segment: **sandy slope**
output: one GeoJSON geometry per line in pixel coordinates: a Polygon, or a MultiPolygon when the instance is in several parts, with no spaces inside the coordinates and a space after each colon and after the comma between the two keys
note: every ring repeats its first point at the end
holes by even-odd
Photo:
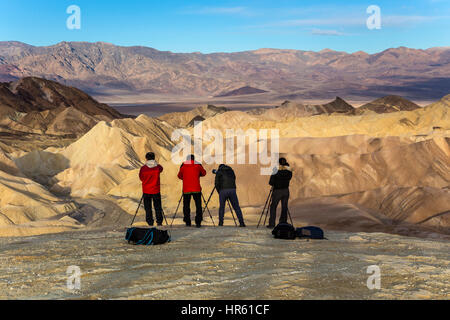
{"type": "Polygon", "coordinates": [[[327,232],[328,240],[303,241],[274,240],[267,229],[240,229],[225,227],[220,229],[208,227],[200,230],[193,228],[177,228],[173,230],[173,242],[164,246],[145,247],[128,245],[123,239],[124,231],[101,231],[81,232],[32,237],[0,239],[0,299],[223,299],[449,299],[450,286],[449,281],[449,242],[436,241],[382,234],[327,232]],[[67,268],[72,265],[81,267],[81,290],[73,291],[66,288],[67,268]],[[381,273],[381,290],[369,290],[366,285],[368,277],[367,268],[372,265],[380,266],[381,273]]]}
{"type": "MultiPolygon", "coordinates": [[[[422,109],[384,114],[367,113],[360,115],[323,115],[293,118],[283,116],[275,121],[268,121],[265,116],[234,111],[218,114],[205,120],[203,124],[204,128],[254,128],[280,128],[280,153],[287,157],[294,171],[291,192],[292,213],[297,217],[297,208],[311,199],[336,201],[337,208],[342,204],[358,208],[358,212],[376,221],[377,228],[366,227],[361,215],[351,219],[349,225],[341,223],[342,218],[335,214],[337,209],[333,207],[323,213],[327,220],[325,225],[342,230],[381,231],[408,234],[411,225],[431,228],[443,234],[449,234],[450,195],[448,189],[450,179],[449,116],[450,97],[446,96],[440,101],[422,109]],[[399,223],[400,228],[391,228],[399,223]]],[[[181,184],[176,175],[179,166],[171,162],[171,151],[175,143],[170,140],[174,127],[165,121],[144,116],[133,119],[123,119],[100,123],[70,146],[30,152],[3,154],[0,159],[3,170],[0,185],[4,193],[1,210],[4,217],[0,222],[0,235],[23,235],[26,229],[21,224],[47,221],[52,228],[62,215],[81,216],[96,214],[108,224],[111,215],[133,215],[142,191],[137,175],[146,152],[150,150],[156,152],[158,160],[165,168],[162,178],[163,205],[168,212],[173,212],[179,200],[181,184]],[[92,202],[86,207],[85,201],[92,202]]],[[[235,165],[239,197],[242,206],[249,212],[260,210],[268,194],[268,177],[259,175],[260,165],[235,165]]],[[[206,165],[208,174],[202,181],[206,197],[212,188],[214,176],[209,172],[218,165],[206,165]]],[[[31,234],[53,232],[45,229],[30,228],[31,234]]],[[[217,195],[213,195],[212,205],[217,204],[217,195]]],[[[315,221],[310,213],[308,223],[315,221]]],[[[183,115],[180,120],[190,120],[183,115]]],[[[246,150],[236,149],[237,154],[246,150]]],[[[74,223],[71,228],[80,227],[74,223]]]]}

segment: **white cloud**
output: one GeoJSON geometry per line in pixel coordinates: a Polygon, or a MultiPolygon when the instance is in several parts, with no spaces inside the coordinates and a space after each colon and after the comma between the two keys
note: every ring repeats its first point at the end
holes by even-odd
{"type": "Polygon", "coordinates": [[[200,15],[249,15],[252,13],[245,7],[240,7],[206,7],[186,10],[182,11],[183,14],[200,15]]]}
{"type": "Polygon", "coordinates": [[[313,26],[336,25],[344,26],[359,25],[365,25],[366,17],[339,17],[337,18],[329,18],[307,19],[302,19],[290,20],[282,21],[274,25],[283,26],[313,26]]]}
{"type": "Polygon", "coordinates": [[[446,17],[432,16],[393,16],[395,15],[387,16],[383,16],[383,14],[381,18],[382,20],[382,24],[385,26],[401,26],[414,24],[434,21],[439,20],[444,18],[446,17]]]}
{"type": "Polygon", "coordinates": [[[346,35],[346,34],[336,30],[330,30],[316,29],[312,29],[311,32],[311,34],[315,35],[326,36],[342,36],[346,35]]]}
{"type": "MultiPolygon", "coordinates": [[[[352,16],[343,16],[328,18],[304,19],[286,20],[264,25],[259,27],[294,27],[299,26],[308,27],[306,26],[315,27],[323,26],[346,27],[344,26],[351,27],[361,26],[366,27],[366,21],[369,15],[361,15],[360,17],[352,16]]],[[[450,18],[447,16],[421,16],[383,15],[382,13],[381,18],[383,27],[393,27],[406,26],[415,24],[431,22],[450,18]]]]}

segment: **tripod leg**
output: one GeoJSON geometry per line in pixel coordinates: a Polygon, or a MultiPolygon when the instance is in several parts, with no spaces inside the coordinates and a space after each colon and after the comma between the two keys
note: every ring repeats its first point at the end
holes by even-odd
{"type": "Polygon", "coordinates": [[[183,197],[183,194],[182,194],[178,203],[177,208],[173,217],[172,220],[170,227],[172,227],[174,221],[178,211],[181,201],[183,197]]]}
{"type": "Polygon", "coordinates": [[[232,209],[232,207],[230,203],[230,201],[231,200],[227,199],[228,205],[232,216],[236,227],[237,227],[237,225],[234,213],[232,209]]]}
{"type": "Polygon", "coordinates": [[[266,200],[265,204],[261,213],[258,223],[257,228],[259,228],[262,217],[264,214],[267,204],[268,200],[270,196],[270,192],[269,195],[266,200]]]}
{"type": "Polygon", "coordinates": [[[287,211],[291,222],[292,226],[294,226],[293,222],[289,209],[287,211]]]}
{"type": "Polygon", "coordinates": [[[171,232],[171,225],[170,227],[166,218],[166,216],[164,211],[163,209],[162,213],[167,226],[169,227],[169,230],[167,230],[170,238],[172,237],[171,232]]]}
{"type": "Polygon", "coordinates": [[[131,222],[130,226],[133,225],[134,222],[138,212],[142,203],[144,197],[143,195],[140,201],[134,217],[133,218],[132,222],[131,222]]]}
{"type": "Polygon", "coordinates": [[[270,209],[270,208],[272,204],[273,198],[272,199],[273,193],[272,191],[269,203],[266,210],[266,213],[264,221],[264,225],[266,225],[267,216],[268,216],[270,209]]]}
{"type": "Polygon", "coordinates": [[[207,203],[203,195],[203,193],[201,193],[201,195],[205,204],[205,208],[207,209],[211,219],[214,227],[215,227],[215,224],[213,218],[209,209],[207,206],[207,203]]]}
{"type": "MultiPolygon", "coordinates": [[[[204,214],[209,203],[215,190],[215,187],[214,187],[210,194],[210,195],[205,205],[205,208],[203,210],[203,214],[204,214]]],[[[203,198],[203,193],[202,196],[203,198]]]]}
{"type": "Polygon", "coordinates": [[[265,216],[263,225],[265,226],[266,225],[267,217],[268,213],[270,209],[270,206],[271,202],[269,202],[269,207],[268,205],[267,209],[265,213],[265,216]]]}
{"type": "Polygon", "coordinates": [[[271,193],[272,195],[273,187],[270,191],[265,203],[264,207],[259,220],[258,223],[257,228],[259,228],[261,220],[263,216],[270,198],[271,198],[271,193]]]}
{"type": "Polygon", "coordinates": [[[163,209],[162,213],[167,226],[169,226],[168,222],[166,218],[166,216],[164,211],[163,209]]]}

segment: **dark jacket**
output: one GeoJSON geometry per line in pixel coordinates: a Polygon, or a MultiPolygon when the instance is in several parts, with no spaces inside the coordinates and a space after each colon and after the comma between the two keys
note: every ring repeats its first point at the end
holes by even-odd
{"type": "Polygon", "coordinates": [[[277,174],[271,175],[269,182],[269,185],[273,186],[274,190],[281,189],[285,189],[289,188],[289,184],[291,179],[292,179],[292,173],[291,169],[288,165],[286,166],[279,166],[277,174]]]}
{"type": "Polygon", "coordinates": [[[218,192],[225,189],[236,189],[236,177],[234,172],[232,168],[226,165],[220,165],[215,178],[215,186],[218,192]]]}

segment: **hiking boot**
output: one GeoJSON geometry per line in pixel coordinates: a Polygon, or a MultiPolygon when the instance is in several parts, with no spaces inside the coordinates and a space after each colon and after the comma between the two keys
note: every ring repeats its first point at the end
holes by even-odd
{"type": "Polygon", "coordinates": [[[154,225],[154,221],[149,221],[151,222],[147,222],[149,226],[153,226],[154,225]]]}
{"type": "Polygon", "coordinates": [[[219,222],[219,225],[220,227],[223,226],[223,222],[219,222]]]}
{"type": "Polygon", "coordinates": [[[186,226],[189,227],[191,226],[191,222],[186,222],[186,226]]]}
{"type": "Polygon", "coordinates": [[[159,222],[158,221],[157,226],[162,226],[162,224],[163,223],[159,222]]]}
{"type": "Polygon", "coordinates": [[[244,222],[240,223],[240,226],[238,227],[242,227],[245,228],[246,226],[244,222]]]}
{"type": "Polygon", "coordinates": [[[196,228],[201,228],[201,224],[196,224],[196,228]]]}

